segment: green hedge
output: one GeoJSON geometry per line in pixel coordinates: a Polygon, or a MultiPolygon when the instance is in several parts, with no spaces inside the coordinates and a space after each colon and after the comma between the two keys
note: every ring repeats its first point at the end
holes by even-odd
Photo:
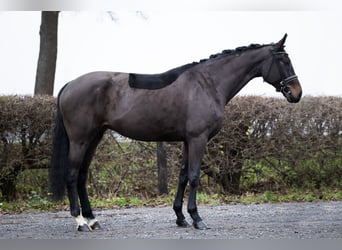
{"type": "MultiPolygon", "coordinates": [[[[242,166],[241,179],[245,191],[262,191],[271,189],[298,188],[318,188],[322,186],[335,187],[341,187],[342,175],[342,98],[332,97],[305,97],[299,104],[289,104],[284,99],[253,97],[238,97],[226,106],[226,121],[220,134],[210,143],[209,148],[223,148],[225,153],[216,155],[213,160],[219,163],[220,172],[229,171],[240,171],[235,166],[242,166]],[[237,158],[232,156],[227,149],[238,151],[237,158]],[[242,131],[246,129],[246,135],[242,131]]],[[[209,158],[213,159],[212,153],[209,158]]]]}
{"type": "MultiPolygon", "coordinates": [[[[210,141],[203,163],[201,186],[202,191],[231,193],[252,192],[259,192],[267,190],[276,190],[280,191],[293,188],[319,188],[323,187],[342,188],[342,181],[342,111],[342,98],[334,97],[305,97],[299,104],[289,104],[284,99],[253,97],[236,97],[226,107],[225,121],[220,133],[210,141]]],[[[48,197],[47,176],[51,151],[51,142],[54,120],[56,100],[52,97],[0,96],[0,154],[0,200],[25,199],[32,197],[32,193],[44,197],[48,197]]],[[[157,193],[156,143],[145,143],[133,141],[116,141],[112,132],[107,132],[99,146],[91,166],[88,185],[90,196],[104,198],[118,196],[154,197],[157,193]]],[[[167,148],[169,175],[169,186],[171,190],[175,189],[178,177],[179,163],[181,159],[181,143],[168,143],[167,148]]]]}

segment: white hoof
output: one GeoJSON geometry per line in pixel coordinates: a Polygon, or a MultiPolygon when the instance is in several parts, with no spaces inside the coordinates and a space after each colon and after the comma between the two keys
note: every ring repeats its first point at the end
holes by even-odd
{"type": "Polygon", "coordinates": [[[82,215],[80,215],[75,218],[77,223],[77,231],[81,231],[83,232],[90,231],[92,230],[85,219],[82,215]]]}

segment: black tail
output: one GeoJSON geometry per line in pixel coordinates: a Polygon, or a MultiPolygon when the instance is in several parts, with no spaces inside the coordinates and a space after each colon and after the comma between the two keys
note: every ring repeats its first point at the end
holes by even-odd
{"type": "Polygon", "coordinates": [[[54,131],[53,144],[52,152],[51,165],[49,173],[50,187],[50,191],[52,195],[52,199],[57,201],[63,199],[65,193],[65,189],[67,174],[69,166],[69,161],[68,157],[69,149],[69,139],[65,129],[59,103],[60,96],[65,86],[64,86],[60,92],[57,98],[57,107],[56,122],[54,131]]]}

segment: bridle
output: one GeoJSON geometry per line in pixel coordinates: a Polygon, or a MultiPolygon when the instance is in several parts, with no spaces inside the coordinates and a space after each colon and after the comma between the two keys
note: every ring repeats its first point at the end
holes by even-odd
{"type": "Polygon", "coordinates": [[[280,61],[275,59],[279,58],[277,57],[288,56],[288,54],[284,51],[279,51],[281,52],[275,51],[274,46],[271,50],[272,56],[272,61],[269,68],[266,79],[269,75],[274,62],[275,61],[279,72],[281,76],[281,80],[276,88],[277,93],[278,92],[281,92],[285,94],[285,90],[287,89],[288,83],[296,79],[298,79],[297,75],[294,74],[287,77],[286,77],[284,72],[283,72],[281,67],[280,65],[280,61]]]}

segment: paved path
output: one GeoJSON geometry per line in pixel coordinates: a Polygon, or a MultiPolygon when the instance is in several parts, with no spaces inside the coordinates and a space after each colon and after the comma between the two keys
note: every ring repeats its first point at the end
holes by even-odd
{"type": "Polygon", "coordinates": [[[202,217],[211,229],[203,231],[197,230],[191,227],[187,228],[178,228],[175,223],[175,216],[171,207],[151,208],[137,208],[110,210],[99,210],[95,212],[103,228],[99,231],[83,233],[75,231],[75,221],[70,217],[68,212],[58,212],[10,214],[0,214],[0,238],[12,239],[21,238],[48,239],[79,239],[83,238],[106,239],[221,239],[303,239],[342,238],[342,201],[337,202],[287,203],[242,205],[200,206],[199,211],[202,217]]]}

